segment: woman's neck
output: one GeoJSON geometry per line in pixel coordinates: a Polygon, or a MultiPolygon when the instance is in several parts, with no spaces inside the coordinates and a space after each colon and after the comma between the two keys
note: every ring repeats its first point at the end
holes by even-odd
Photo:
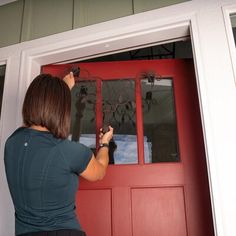
{"type": "Polygon", "coordinates": [[[31,125],[30,128],[40,131],[49,131],[47,128],[39,125],[31,125]]]}

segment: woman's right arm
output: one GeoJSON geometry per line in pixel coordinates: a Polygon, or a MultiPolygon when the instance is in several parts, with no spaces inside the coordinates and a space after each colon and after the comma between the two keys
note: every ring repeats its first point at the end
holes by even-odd
{"type": "MultiPolygon", "coordinates": [[[[90,181],[92,181],[101,180],[105,175],[107,167],[109,162],[109,158],[108,151],[109,151],[108,147],[104,147],[100,148],[95,159],[95,156],[93,155],[85,170],[80,174],[82,177],[90,181]]],[[[103,135],[101,131],[100,134],[100,143],[104,143],[109,144],[110,141],[113,135],[113,129],[110,125],[109,127],[109,131],[104,134],[103,135]]],[[[75,80],[74,77],[73,72],[68,73],[63,79],[70,89],[72,89],[75,84],[75,80]]]]}
{"type": "MultiPolygon", "coordinates": [[[[100,148],[96,156],[96,159],[94,155],[92,157],[86,168],[80,175],[87,180],[92,181],[101,180],[105,175],[106,171],[109,161],[109,153],[108,155],[109,148],[105,146],[100,148]]],[[[109,127],[109,131],[104,134],[101,133],[100,136],[100,143],[110,144],[109,143],[113,135],[113,129],[110,125],[109,127]]]]}

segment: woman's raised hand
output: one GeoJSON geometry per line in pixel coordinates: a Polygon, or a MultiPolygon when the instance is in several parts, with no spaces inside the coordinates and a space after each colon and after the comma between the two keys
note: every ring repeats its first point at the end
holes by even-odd
{"type": "Polygon", "coordinates": [[[102,127],[100,130],[100,137],[99,135],[100,141],[99,139],[100,143],[107,143],[108,145],[113,136],[113,128],[110,126],[108,126],[108,131],[104,133],[103,132],[102,127]]]}
{"type": "Polygon", "coordinates": [[[63,79],[63,81],[67,84],[70,89],[71,90],[75,84],[75,80],[74,77],[73,72],[70,72],[70,73],[66,75],[63,79]]]}

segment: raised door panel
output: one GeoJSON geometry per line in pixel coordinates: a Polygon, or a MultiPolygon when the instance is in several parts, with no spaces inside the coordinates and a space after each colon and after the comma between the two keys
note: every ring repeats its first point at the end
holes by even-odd
{"type": "Polygon", "coordinates": [[[112,199],[111,189],[100,189],[96,190],[94,189],[92,190],[82,190],[77,193],[76,202],[76,211],[80,222],[87,235],[88,236],[94,236],[98,235],[107,236],[111,236],[112,224],[112,199]]]}
{"type": "Polygon", "coordinates": [[[182,187],[160,187],[158,188],[138,188],[132,189],[132,195],[131,199],[132,205],[132,224],[133,236],[141,236],[145,235],[152,236],[187,236],[187,228],[185,206],[184,192],[182,187]]]}

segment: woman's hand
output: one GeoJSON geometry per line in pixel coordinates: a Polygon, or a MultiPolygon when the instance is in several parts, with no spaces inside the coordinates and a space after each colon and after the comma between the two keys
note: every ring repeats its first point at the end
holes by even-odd
{"type": "Polygon", "coordinates": [[[113,136],[113,129],[110,125],[108,128],[109,130],[105,133],[102,132],[102,128],[101,127],[100,132],[99,139],[100,137],[99,142],[101,143],[105,143],[109,144],[109,143],[113,136]]]}
{"type": "Polygon", "coordinates": [[[66,75],[63,79],[63,81],[67,84],[70,89],[71,90],[75,84],[75,80],[74,77],[73,72],[70,72],[70,73],[66,75]]]}
{"type": "MultiPolygon", "coordinates": [[[[97,151],[96,159],[94,155],[93,155],[85,170],[80,174],[82,177],[90,181],[102,180],[105,175],[106,171],[109,161],[109,150],[107,146],[105,147],[107,148],[100,148],[98,152],[97,151]]],[[[109,143],[113,136],[113,129],[110,125],[108,128],[109,130],[105,133],[101,132],[103,131],[102,128],[100,129],[99,142],[105,144],[103,143],[109,144],[109,143]]]]}

